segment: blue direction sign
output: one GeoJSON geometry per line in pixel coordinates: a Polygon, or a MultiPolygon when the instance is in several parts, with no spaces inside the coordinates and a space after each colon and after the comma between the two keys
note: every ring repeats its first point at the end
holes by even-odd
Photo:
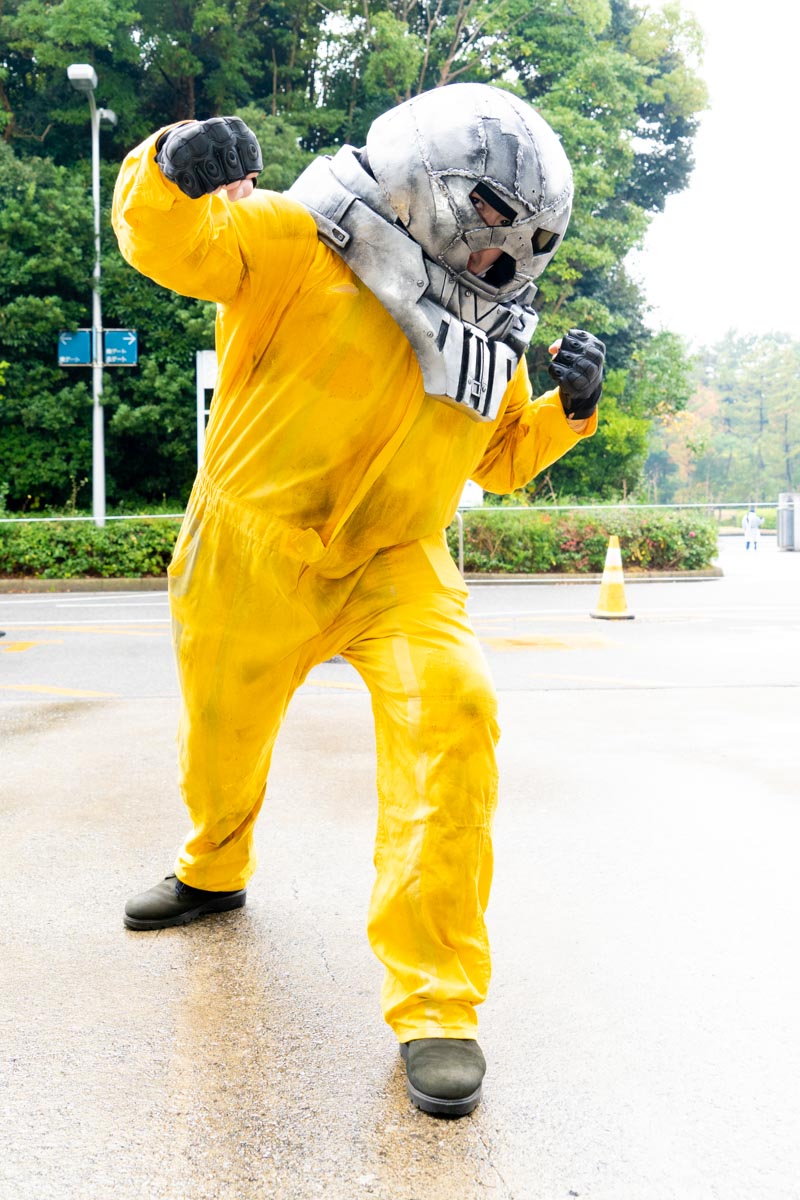
{"type": "Polygon", "coordinates": [[[92,365],[92,329],[81,329],[74,332],[61,332],[58,341],[58,366],[81,366],[92,365]]]}
{"type": "Polygon", "coordinates": [[[104,345],[103,359],[104,365],[137,365],[138,359],[138,340],[137,331],[126,329],[104,330],[104,345]]]}

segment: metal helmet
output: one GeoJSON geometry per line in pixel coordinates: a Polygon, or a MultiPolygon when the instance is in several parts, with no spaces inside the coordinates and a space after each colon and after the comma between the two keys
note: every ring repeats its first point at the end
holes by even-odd
{"type": "Polygon", "coordinates": [[[532,282],[540,275],[563,239],[570,217],[573,189],[571,168],[559,139],[547,122],[528,104],[508,92],[479,82],[448,85],[419,95],[388,111],[373,122],[367,136],[366,151],[369,167],[399,221],[428,257],[458,281],[457,291],[476,299],[501,304],[533,294],[532,282]],[[470,253],[496,247],[504,253],[480,277],[467,270],[470,253]],[[479,216],[471,196],[476,193],[504,217],[503,225],[488,226],[479,216]]]}

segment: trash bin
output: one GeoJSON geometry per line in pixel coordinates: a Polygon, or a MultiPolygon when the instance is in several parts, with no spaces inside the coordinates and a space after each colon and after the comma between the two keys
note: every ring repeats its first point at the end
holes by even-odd
{"type": "Polygon", "coordinates": [[[782,550],[791,550],[800,549],[800,495],[789,493],[781,493],[778,498],[777,517],[777,549],[782,550]]]}

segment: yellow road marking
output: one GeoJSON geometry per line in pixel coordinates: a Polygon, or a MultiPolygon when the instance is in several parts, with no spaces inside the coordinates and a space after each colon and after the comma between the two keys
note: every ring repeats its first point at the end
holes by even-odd
{"type": "Polygon", "coordinates": [[[64,688],[50,685],[20,684],[0,684],[0,691],[13,691],[90,698],[118,698],[118,694],[88,690],[64,688]]]}
{"type": "Polygon", "coordinates": [[[353,683],[319,680],[313,677],[309,677],[305,682],[309,685],[325,688],[335,689],[352,690],[366,693],[367,689],[363,683],[353,683]]]}
{"type": "Polygon", "coordinates": [[[34,628],[39,629],[43,632],[65,632],[111,634],[121,634],[125,636],[154,637],[152,636],[162,637],[170,633],[170,622],[162,622],[163,629],[155,628],[144,629],[125,626],[95,625],[60,625],[14,626],[14,632],[34,628]]]}
{"type": "Polygon", "coordinates": [[[497,637],[482,636],[480,640],[493,649],[503,651],[511,651],[521,649],[567,649],[605,648],[613,644],[606,639],[588,636],[561,637],[529,635],[522,634],[517,636],[497,637]]]}
{"type": "Polygon", "coordinates": [[[484,614],[472,617],[474,627],[479,630],[483,627],[492,627],[501,626],[512,621],[519,623],[584,623],[588,616],[588,611],[584,613],[562,613],[550,612],[538,614],[526,614],[522,613],[511,616],[507,614],[499,614],[495,616],[484,614]]]}
{"type": "Polygon", "coordinates": [[[41,640],[12,642],[8,644],[1,644],[0,651],[4,653],[22,652],[27,650],[34,646],[43,645],[63,644],[61,639],[57,640],[39,639],[41,640]]]}

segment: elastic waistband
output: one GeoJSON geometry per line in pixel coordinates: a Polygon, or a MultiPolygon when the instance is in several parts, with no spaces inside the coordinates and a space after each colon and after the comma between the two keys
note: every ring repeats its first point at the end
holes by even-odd
{"type": "Polygon", "coordinates": [[[188,509],[199,518],[205,513],[213,515],[232,527],[235,532],[264,547],[268,546],[296,560],[308,563],[319,563],[327,553],[327,548],[315,530],[296,527],[271,513],[229,495],[201,469],[196,478],[189,501],[188,509]]]}

